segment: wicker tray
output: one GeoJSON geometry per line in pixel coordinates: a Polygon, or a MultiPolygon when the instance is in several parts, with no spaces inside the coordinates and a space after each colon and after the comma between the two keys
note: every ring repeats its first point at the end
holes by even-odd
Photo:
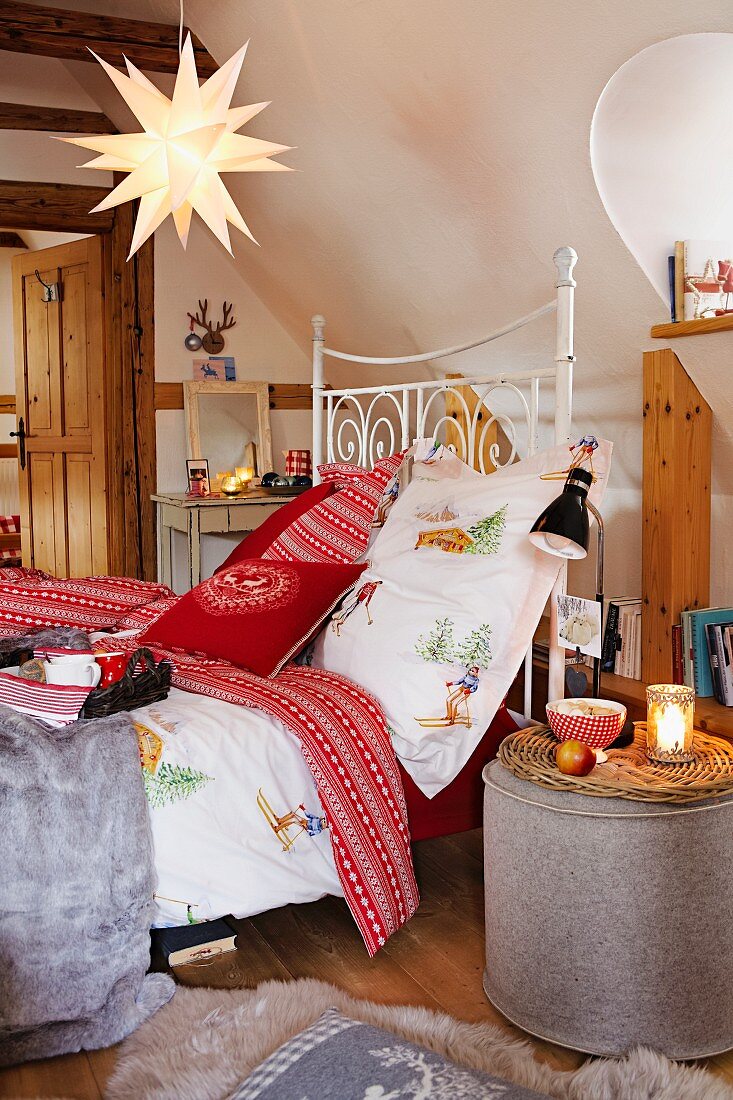
{"type": "Polygon", "coordinates": [[[156,663],[150,650],[146,648],[140,648],[131,654],[126,670],[122,678],[108,687],[91,691],[78,717],[86,719],[96,719],[123,711],[128,711],[166,698],[170,690],[171,674],[171,665],[167,660],[156,663]],[[135,671],[139,663],[143,669],[135,676],[135,671]]]}
{"type": "Polygon", "coordinates": [[[733,794],[733,744],[696,730],[694,742],[695,761],[689,763],[659,764],[649,762],[646,756],[646,723],[634,723],[634,742],[624,749],[608,750],[608,761],[595,767],[589,775],[582,777],[566,775],[559,771],[555,762],[555,754],[559,743],[547,726],[537,726],[509,735],[499,747],[498,760],[516,776],[552,790],[565,791],[606,798],[614,797],[639,801],[687,803],[733,794]]]}

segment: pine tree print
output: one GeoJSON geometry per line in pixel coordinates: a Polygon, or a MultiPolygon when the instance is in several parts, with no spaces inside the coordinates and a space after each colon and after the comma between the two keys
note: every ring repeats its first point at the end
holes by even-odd
{"type": "Polygon", "coordinates": [[[145,789],[148,800],[153,808],[159,808],[165,805],[188,798],[204,785],[214,778],[191,768],[178,765],[172,765],[164,762],[160,764],[154,775],[144,769],[143,774],[145,789]]]}
{"type": "Polygon", "coordinates": [[[450,616],[436,621],[433,629],[427,636],[419,635],[415,648],[416,653],[426,661],[443,664],[457,664],[469,668],[473,666],[487,668],[492,658],[490,645],[491,629],[488,623],[481,624],[460,641],[456,641],[454,634],[454,623],[450,616]]]}
{"type": "Polygon", "coordinates": [[[484,623],[469,633],[466,637],[455,649],[455,660],[467,668],[475,666],[483,669],[487,668],[492,658],[490,643],[491,629],[488,624],[484,623]]]}
{"type": "Polygon", "coordinates": [[[415,647],[416,653],[425,660],[431,662],[451,664],[454,660],[454,639],[453,634],[454,624],[450,617],[436,620],[434,628],[427,636],[419,635],[415,647]]]}
{"type": "Polygon", "coordinates": [[[491,515],[479,521],[468,529],[467,533],[473,540],[472,544],[467,547],[464,552],[468,554],[479,554],[483,555],[494,554],[500,549],[502,538],[506,524],[507,503],[491,515]]]}

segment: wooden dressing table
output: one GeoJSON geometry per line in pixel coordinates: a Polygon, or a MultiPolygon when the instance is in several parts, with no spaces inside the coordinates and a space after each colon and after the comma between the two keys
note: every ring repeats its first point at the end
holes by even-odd
{"type": "Polygon", "coordinates": [[[234,532],[244,533],[254,530],[274,512],[292,499],[292,495],[274,496],[254,489],[241,496],[232,498],[215,497],[190,498],[184,493],[156,493],[151,498],[157,507],[158,581],[173,588],[172,548],[172,532],[177,531],[186,535],[188,543],[188,572],[191,589],[201,582],[201,535],[234,532]]]}

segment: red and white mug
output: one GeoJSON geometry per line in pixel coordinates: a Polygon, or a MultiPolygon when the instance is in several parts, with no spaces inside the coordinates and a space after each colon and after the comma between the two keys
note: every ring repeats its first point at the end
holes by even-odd
{"type": "Polygon", "coordinates": [[[96,661],[102,671],[99,683],[99,688],[105,688],[121,680],[125,673],[129,660],[129,654],[119,651],[113,652],[96,654],[96,661]]]}

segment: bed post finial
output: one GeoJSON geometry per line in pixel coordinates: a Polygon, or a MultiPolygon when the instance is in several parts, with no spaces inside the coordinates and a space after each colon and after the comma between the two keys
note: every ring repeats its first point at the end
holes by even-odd
{"type": "Polygon", "coordinates": [[[562,246],[555,251],[553,258],[557,271],[558,277],[556,283],[556,287],[565,286],[575,287],[576,284],[572,276],[573,269],[576,263],[578,258],[577,254],[573,248],[569,246],[562,246]]]}
{"type": "Polygon", "coordinates": [[[318,465],[323,462],[323,389],[324,383],[323,360],[324,335],[326,320],[322,315],[316,314],[311,319],[313,331],[312,403],[312,452],[313,484],[319,484],[321,479],[318,470],[318,465]]]}

